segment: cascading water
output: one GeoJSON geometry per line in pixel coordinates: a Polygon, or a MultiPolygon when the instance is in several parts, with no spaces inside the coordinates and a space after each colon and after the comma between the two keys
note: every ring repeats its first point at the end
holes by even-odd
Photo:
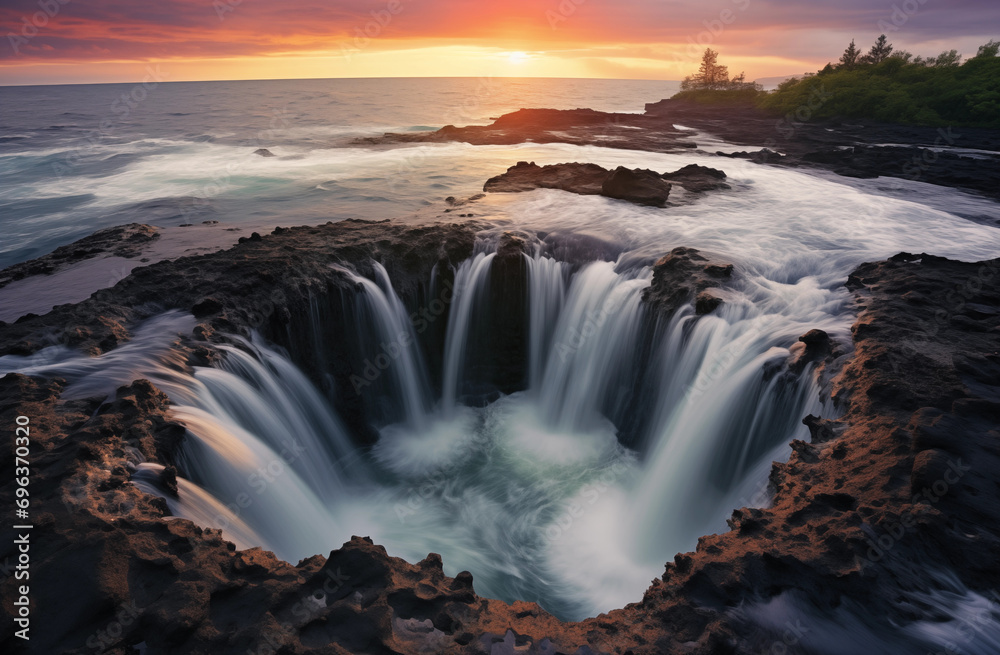
{"type": "MultiPolygon", "coordinates": [[[[422,426],[430,406],[428,377],[417,345],[417,337],[408,313],[393,289],[385,268],[377,262],[372,262],[378,283],[349,271],[345,271],[353,281],[362,287],[363,291],[356,299],[357,311],[356,335],[367,335],[374,331],[375,339],[363,341],[365,345],[376,351],[367,353],[366,367],[374,367],[371,376],[380,377],[379,371],[387,370],[395,385],[385,394],[379,396],[379,400],[391,406],[394,400],[402,400],[402,421],[414,427],[422,426]]],[[[385,411],[390,416],[395,415],[391,408],[385,411]]]]}
{"type": "Polygon", "coordinates": [[[483,302],[483,293],[489,280],[490,267],[496,253],[478,253],[472,259],[461,264],[455,276],[453,306],[449,317],[445,347],[442,403],[445,414],[449,415],[454,413],[460,386],[463,378],[465,356],[477,306],[477,302],[483,302]]]}
{"type": "Polygon", "coordinates": [[[534,257],[526,257],[529,278],[529,386],[536,389],[541,383],[541,378],[544,367],[544,357],[550,346],[556,322],[565,302],[566,287],[570,272],[570,267],[567,263],[542,255],[540,244],[534,257]]]}
{"type": "MultiPolygon", "coordinates": [[[[383,267],[373,263],[376,281],[348,272],[358,287],[353,314],[359,334],[372,334],[367,361],[391,353],[391,363],[378,367],[387,382],[377,394],[395,420],[379,426],[379,440],[368,454],[359,453],[325,400],[284,355],[256,340],[218,346],[223,355],[215,367],[185,369],[170,348],[176,334],[192,329],[193,319],[171,312],[138,329],[134,341],[93,361],[61,348],[43,352],[41,368],[70,378],[68,395],[106,393],[136,377],[149,377],[171,397],[174,415],[189,431],[178,464],[187,477],[169,506],[175,514],[223,531],[241,546],[261,545],[292,561],[336,547],[352,534],[368,534],[392,552],[416,561],[432,551],[442,553],[448,571],[473,570],[478,591],[486,596],[533,599],[562,617],[581,617],[635,600],[671,553],[688,548],[700,534],[722,527],[728,493],[762,472],[752,466],[792,436],[803,413],[813,409],[819,395],[807,375],[791,391],[763,378],[763,363],[784,354],[802,328],[745,304],[716,317],[695,318],[685,309],[670,323],[651,374],[637,381],[645,312],[640,296],[650,281],[650,268],[597,261],[575,267],[540,254],[525,258],[528,277],[529,388],[474,409],[460,404],[464,354],[477,347],[477,308],[487,302],[493,253],[479,253],[458,267],[444,350],[442,399],[435,404],[413,326],[383,267]],[[640,442],[647,446],[637,453],[619,444],[615,422],[640,384],[653,384],[650,431],[640,442]],[[698,500],[678,490],[695,484],[698,500]]],[[[143,464],[135,479],[145,489],[157,492],[157,465],[143,464]]]]}
{"type": "MultiPolygon", "coordinates": [[[[508,200],[509,217],[519,228],[556,234],[526,258],[524,389],[511,394],[481,393],[477,356],[494,326],[480,312],[490,304],[497,258],[483,251],[458,266],[443,342],[427,350],[383,267],[374,262],[372,280],[347,270],[356,287],[344,296],[345,333],[353,330],[364,415],[379,436],[374,446],[360,450],[318,391],[283,353],[259,339],[232,339],[213,368],[188,368],[174,345],[177,334],[190,333],[196,321],[174,311],[135,328],[133,340],[96,359],[61,348],[47,348],[31,358],[1,357],[0,370],[59,375],[70,380],[64,398],[112,395],[117,386],[145,376],[167,393],[189,434],[180,456],[179,497],[166,499],[173,514],[222,530],[240,546],[260,545],[291,561],[336,547],[353,534],[368,534],[392,553],[416,562],[430,552],[442,553],[447,574],[472,570],[478,593],[488,597],[535,600],[562,618],[581,618],[635,601],[674,553],[691,549],[700,535],[723,529],[732,508],[767,501],[759,492],[772,460],[787,456],[789,439],[807,436],[800,420],[806,413],[829,415],[810,372],[776,374],[799,335],[819,327],[845,343],[853,317],[849,294],[840,285],[855,265],[934,242],[942,255],[975,261],[992,255],[998,243],[987,228],[915,202],[885,199],[797,173],[731,161],[734,193],[708,196],[689,206],[672,208],[669,220],[656,210],[545,190],[508,200]],[[677,244],[730,253],[735,238],[742,244],[725,304],[705,317],[684,306],[672,316],[650,316],[640,296],[650,280],[648,264],[677,244]],[[815,199],[835,193],[839,203],[818,210],[815,199]],[[441,352],[439,361],[424,361],[424,352],[441,352]]],[[[604,164],[676,169],[697,156],[642,154],[595,149],[589,153],[604,164]]],[[[306,341],[327,361],[334,353],[321,300],[316,298],[306,341]]],[[[158,464],[142,463],[132,479],[144,489],[160,493],[158,464]]]]}
{"type": "Polygon", "coordinates": [[[661,557],[663,550],[683,551],[691,534],[717,530],[719,511],[760,458],[795,436],[807,436],[800,418],[811,413],[822,414],[819,391],[812,377],[805,374],[791,380],[783,376],[767,377],[768,362],[779,363],[791,354],[785,346],[807,330],[799,323],[760,311],[752,305],[723,306],[720,316],[695,317],[689,310],[681,311],[671,322],[660,354],[662,395],[649,435],[648,472],[635,489],[629,520],[643,536],[632,542],[645,557],[661,557]]]}
{"type": "MultiPolygon", "coordinates": [[[[540,384],[530,390],[536,393],[547,423],[558,431],[584,430],[596,420],[610,389],[619,386],[631,386],[627,378],[635,372],[634,359],[642,318],[641,291],[650,284],[648,271],[640,272],[639,277],[631,278],[615,272],[615,266],[609,262],[596,262],[586,266],[574,276],[554,325],[540,384]]],[[[532,345],[532,351],[546,352],[545,344],[532,345]]],[[[531,289],[550,285],[544,280],[539,283],[531,282],[531,289]]],[[[553,270],[540,267],[543,276],[553,270]]],[[[536,321],[543,324],[548,317],[543,315],[536,321]]],[[[544,338],[545,327],[541,327],[538,337],[544,338]]]]}

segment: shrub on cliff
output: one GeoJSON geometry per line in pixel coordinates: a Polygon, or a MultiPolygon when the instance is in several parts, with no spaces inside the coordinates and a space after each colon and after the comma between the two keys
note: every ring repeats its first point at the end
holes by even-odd
{"type": "Polygon", "coordinates": [[[794,112],[803,106],[809,106],[814,117],[868,118],[890,122],[930,125],[1000,127],[1000,59],[997,55],[999,43],[992,41],[981,47],[976,56],[960,64],[961,56],[954,50],[926,59],[900,50],[882,57],[892,47],[881,40],[873,49],[878,56],[858,57],[853,41],[836,67],[829,65],[814,76],[789,80],[781,84],[776,91],[761,95],[757,102],[760,107],[781,114],[794,112]],[[821,88],[824,101],[818,108],[810,104],[817,88],[821,88]]]}
{"type": "Polygon", "coordinates": [[[727,66],[718,63],[718,52],[706,47],[697,73],[686,77],[681,84],[681,91],[673,96],[673,99],[691,101],[701,104],[724,105],[736,105],[754,103],[763,92],[760,85],[746,81],[744,72],[730,79],[727,66]]]}

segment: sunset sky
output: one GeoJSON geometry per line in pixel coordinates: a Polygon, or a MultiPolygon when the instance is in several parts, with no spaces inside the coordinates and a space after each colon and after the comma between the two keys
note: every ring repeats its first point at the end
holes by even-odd
{"type": "Polygon", "coordinates": [[[287,0],[283,2],[261,0],[4,0],[0,15],[5,37],[0,49],[0,85],[141,81],[148,66],[157,65],[166,80],[431,76],[522,76],[678,79],[692,72],[705,45],[713,46],[733,72],[745,71],[750,79],[811,71],[836,58],[853,37],[864,49],[884,30],[896,47],[927,55],[954,48],[970,56],[980,44],[1000,35],[1000,3],[995,0],[662,0],[503,0],[287,0]]]}

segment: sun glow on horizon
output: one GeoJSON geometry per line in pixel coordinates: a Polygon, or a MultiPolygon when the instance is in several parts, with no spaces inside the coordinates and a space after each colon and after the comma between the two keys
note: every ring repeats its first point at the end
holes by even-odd
{"type": "MultiPolygon", "coordinates": [[[[182,57],[136,62],[128,61],[50,62],[13,66],[0,64],[0,85],[129,82],[141,81],[151,68],[161,71],[165,82],[188,81],[384,77],[529,77],[679,80],[697,70],[698,60],[683,44],[651,44],[640,47],[633,44],[593,47],[573,47],[511,50],[500,47],[443,42],[385,41],[378,48],[370,47],[346,56],[339,51],[322,50],[253,57],[191,58],[182,57]]],[[[725,59],[731,70],[746,70],[749,79],[756,75],[773,75],[810,70],[808,62],[776,57],[746,57],[730,56],[725,59]]]]}

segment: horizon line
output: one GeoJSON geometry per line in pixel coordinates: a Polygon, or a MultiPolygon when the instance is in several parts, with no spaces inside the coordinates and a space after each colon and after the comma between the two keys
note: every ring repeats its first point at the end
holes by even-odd
{"type": "MultiPolygon", "coordinates": [[[[682,80],[651,78],[632,78],[574,77],[538,75],[517,76],[505,75],[477,76],[422,75],[416,76],[359,76],[337,77],[291,77],[222,79],[200,80],[174,80],[158,82],[158,84],[235,82],[293,81],[304,80],[367,80],[434,79],[466,79],[470,80],[485,79],[525,79],[590,80],[632,82],[681,82],[682,80]]],[[[144,80],[133,80],[117,82],[85,82],[0,84],[0,88],[67,86],[126,85],[133,84],[142,84],[144,80]]]]}

